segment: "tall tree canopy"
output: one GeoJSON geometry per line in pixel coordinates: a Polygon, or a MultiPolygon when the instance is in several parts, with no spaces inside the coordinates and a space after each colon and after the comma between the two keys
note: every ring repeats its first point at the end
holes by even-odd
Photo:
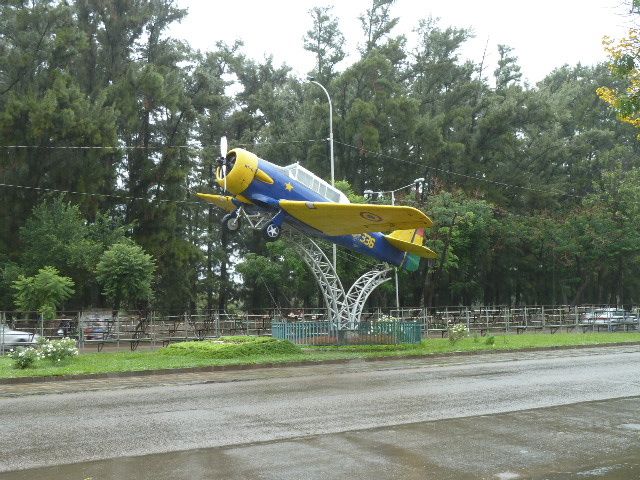
{"type": "MultiPolygon", "coordinates": [[[[330,177],[328,105],[325,93],[271,58],[248,59],[241,42],[221,43],[202,53],[169,36],[170,26],[187,15],[174,1],[36,0],[0,3],[0,303],[0,309],[17,308],[12,284],[50,266],[74,281],[75,291],[65,304],[76,308],[153,298],[151,306],[165,311],[288,306],[319,306],[322,300],[305,265],[286,241],[267,245],[251,230],[231,237],[219,227],[220,212],[196,200],[195,191],[216,191],[212,178],[221,135],[226,135],[232,147],[240,145],[281,166],[297,161],[324,178],[330,177]],[[145,291],[106,289],[107,263],[118,249],[143,255],[145,291]],[[101,286],[95,276],[99,258],[101,286]]],[[[396,33],[395,0],[372,0],[360,17],[361,36],[345,39],[331,8],[318,6],[309,10],[308,31],[299,44],[315,62],[310,73],[326,87],[332,99],[336,178],[354,200],[366,189],[385,192],[424,177],[420,190],[397,192],[396,202],[415,206],[431,214],[436,223],[426,237],[439,256],[436,262],[400,276],[402,305],[433,305],[485,303],[639,303],[640,253],[638,198],[638,31],[619,41],[606,40],[610,65],[567,65],[555,70],[535,86],[523,84],[517,49],[499,45],[497,69],[488,72],[482,59],[464,60],[462,53],[472,34],[467,28],[444,26],[434,18],[416,19],[414,44],[396,33]],[[355,58],[346,58],[347,44],[359,46],[355,58]]],[[[338,268],[346,284],[372,266],[370,260],[339,249],[338,268]]],[[[393,290],[383,288],[370,298],[373,305],[394,305],[393,290]]]]}

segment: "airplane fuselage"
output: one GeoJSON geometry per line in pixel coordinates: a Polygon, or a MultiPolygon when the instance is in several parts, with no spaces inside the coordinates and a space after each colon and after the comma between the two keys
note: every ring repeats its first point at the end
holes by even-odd
{"type": "MultiPolygon", "coordinates": [[[[290,175],[286,169],[275,165],[263,159],[257,159],[258,172],[251,181],[245,182],[246,188],[238,194],[233,201],[236,206],[245,208],[248,212],[254,209],[266,210],[274,213],[274,222],[281,224],[287,223],[308,234],[322,238],[356,252],[399,267],[406,266],[407,252],[402,251],[390,244],[382,232],[373,232],[350,235],[330,236],[312,228],[289,215],[282,212],[279,206],[279,200],[289,200],[311,202],[329,202],[329,199],[290,175]]],[[[328,186],[325,181],[325,185],[317,184],[318,190],[328,186]]],[[[328,193],[335,196],[335,191],[325,188],[328,193]]]]}

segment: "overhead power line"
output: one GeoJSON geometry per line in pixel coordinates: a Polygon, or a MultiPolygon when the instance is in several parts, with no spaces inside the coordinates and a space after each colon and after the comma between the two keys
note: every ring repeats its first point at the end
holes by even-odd
{"type": "MultiPolygon", "coordinates": [[[[551,189],[547,189],[515,184],[457,172],[441,168],[383,153],[367,151],[369,155],[387,159],[432,171],[445,175],[449,175],[498,186],[508,189],[518,189],[532,192],[583,199],[583,196],[551,189]]],[[[0,146],[0,149],[49,149],[72,150],[100,150],[139,149],[155,150],[168,149],[189,149],[194,152],[220,148],[218,143],[204,147],[200,147],[184,145],[156,146],[141,147],[137,146],[48,146],[26,145],[8,145],[0,146]]],[[[134,200],[151,201],[144,197],[135,197],[123,195],[78,192],[14,184],[0,184],[0,187],[28,189],[51,192],[124,199],[129,201],[134,200]]],[[[324,139],[317,139],[282,141],[243,143],[235,144],[239,147],[256,148],[261,146],[303,143],[314,143],[328,141],[324,139]]],[[[191,202],[183,200],[163,200],[159,199],[156,201],[201,205],[201,202],[191,202]]],[[[356,150],[361,149],[354,145],[334,140],[338,144],[356,150]]]]}
{"type": "Polygon", "coordinates": [[[29,186],[12,184],[0,183],[0,187],[11,188],[40,191],[50,193],[56,193],[78,195],[92,197],[111,198],[129,200],[144,201],[148,202],[153,201],[164,203],[178,203],[194,205],[203,205],[203,202],[190,201],[182,200],[162,199],[146,197],[141,197],[122,195],[97,193],[93,192],[82,192],[40,187],[29,186]]]}
{"type": "MultiPolygon", "coordinates": [[[[538,193],[545,193],[555,195],[571,197],[581,199],[585,197],[578,195],[555,190],[538,188],[512,184],[504,182],[493,180],[483,177],[465,174],[427,165],[426,164],[397,157],[386,154],[368,151],[367,153],[371,155],[392,160],[403,163],[448,175],[460,177],[476,181],[479,181],[507,188],[521,189],[538,193]]],[[[359,147],[334,140],[335,143],[357,150],[361,150],[359,147]]]]}
{"type": "MultiPolygon", "coordinates": [[[[217,151],[221,144],[212,144],[204,146],[190,145],[149,145],[145,146],[139,145],[134,145],[130,146],[124,145],[111,146],[71,145],[19,145],[0,145],[0,149],[22,149],[45,150],[107,150],[112,151],[125,150],[143,150],[154,151],[169,150],[173,149],[178,150],[189,150],[192,152],[199,152],[211,150],[217,151]]],[[[322,142],[327,141],[324,139],[312,139],[308,140],[273,141],[269,142],[236,143],[234,147],[246,147],[248,148],[272,145],[293,144],[322,142]]]]}

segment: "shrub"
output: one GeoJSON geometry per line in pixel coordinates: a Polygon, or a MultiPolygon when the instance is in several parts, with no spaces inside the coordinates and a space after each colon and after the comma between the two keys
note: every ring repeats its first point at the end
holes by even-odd
{"type": "Polygon", "coordinates": [[[454,344],[461,339],[467,336],[468,332],[466,325],[462,324],[456,324],[448,329],[449,341],[454,344]]]}
{"type": "Polygon", "coordinates": [[[54,363],[60,362],[78,355],[78,350],[75,340],[70,338],[64,338],[59,340],[50,340],[46,339],[39,341],[39,348],[43,357],[54,363]]]}
{"type": "Polygon", "coordinates": [[[494,345],[495,343],[495,336],[490,336],[486,338],[484,343],[487,345],[494,345]]]}
{"type": "Polygon", "coordinates": [[[15,302],[18,307],[24,311],[37,310],[45,320],[51,320],[55,318],[56,311],[55,307],[73,295],[74,291],[74,283],[72,279],[68,277],[61,276],[56,268],[51,266],[47,266],[40,269],[36,275],[31,277],[24,277],[22,274],[17,280],[13,282],[13,287],[16,291],[15,298],[15,302]]]}
{"type": "Polygon", "coordinates": [[[171,355],[187,355],[207,358],[226,359],[256,356],[281,355],[287,355],[301,353],[302,351],[300,347],[286,340],[280,340],[268,337],[235,336],[237,337],[225,337],[215,340],[181,342],[170,345],[160,350],[161,353],[171,355]]]}
{"type": "Polygon", "coordinates": [[[9,357],[14,360],[14,367],[20,369],[25,369],[33,366],[37,360],[43,358],[41,353],[38,349],[30,347],[29,348],[19,347],[18,348],[9,352],[9,357]]]}

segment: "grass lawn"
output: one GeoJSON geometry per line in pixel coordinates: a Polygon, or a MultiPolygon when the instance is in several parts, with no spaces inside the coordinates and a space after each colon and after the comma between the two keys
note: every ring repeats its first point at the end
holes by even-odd
{"type": "MultiPolygon", "coordinates": [[[[278,363],[285,364],[289,362],[386,357],[396,357],[490,350],[515,350],[545,347],[585,345],[594,345],[623,342],[640,342],[640,332],[626,333],[584,333],[529,334],[496,336],[493,344],[487,344],[487,337],[465,338],[452,345],[448,339],[428,339],[417,345],[344,346],[336,347],[307,347],[303,349],[289,348],[285,354],[282,348],[255,350],[245,348],[230,358],[220,358],[219,351],[224,350],[216,346],[214,354],[204,352],[200,345],[189,351],[179,348],[169,348],[152,351],[84,353],[60,365],[52,365],[48,360],[39,360],[34,367],[21,370],[13,367],[13,361],[6,357],[0,357],[0,378],[89,374],[121,372],[223,365],[236,365],[278,363]]],[[[227,350],[222,357],[230,357],[227,350]]]]}

